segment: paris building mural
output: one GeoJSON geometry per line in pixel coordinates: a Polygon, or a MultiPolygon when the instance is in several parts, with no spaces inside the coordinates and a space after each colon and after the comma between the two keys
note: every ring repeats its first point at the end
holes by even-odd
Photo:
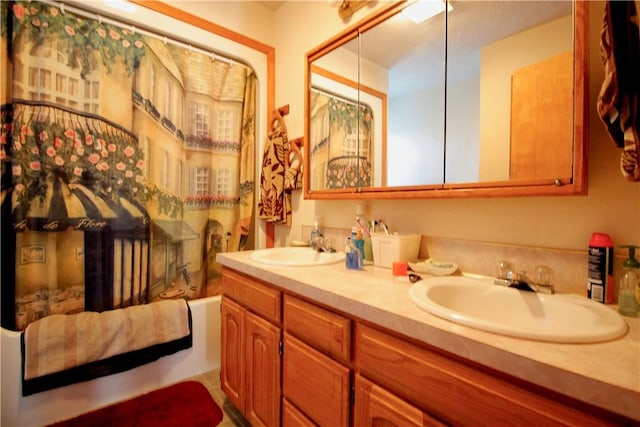
{"type": "Polygon", "coordinates": [[[215,263],[216,253],[248,248],[252,241],[255,135],[255,74],[241,63],[169,43],[160,38],[38,2],[2,2],[2,125],[0,158],[2,167],[2,326],[20,331],[32,321],[50,314],[108,310],[165,298],[197,298],[217,293],[220,266],[215,263]]]}

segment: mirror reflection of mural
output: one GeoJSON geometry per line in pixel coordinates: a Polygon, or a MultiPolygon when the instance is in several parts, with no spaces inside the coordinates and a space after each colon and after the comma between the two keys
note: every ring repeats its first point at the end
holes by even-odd
{"type": "Polygon", "coordinates": [[[312,131],[311,140],[311,188],[337,189],[342,188],[354,188],[371,186],[372,178],[371,174],[373,127],[373,116],[371,106],[334,95],[321,89],[313,88],[311,92],[311,127],[312,131]]]}
{"type": "MultiPolygon", "coordinates": [[[[253,201],[253,172],[255,145],[255,75],[248,66],[139,32],[132,33],[126,26],[94,19],[72,8],[63,13],[55,6],[37,2],[16,2],[13,6],[13,34],[2,33],[2,47],[13,36],[13,57],[2,62],[13,67],[10,93],[3,87],[2,99],[13,101],[2,106],[2,242],[16,241],[8,265],[15,264],[15,272],[8,273],[3,259],[2,311],[16,316],[2,316],[3,327],[22,330],[28,323],[50,314],[108,310],[165,298],[197,298],[219,293],[220,267],[214,262],[217,252],[241,250],[250,238],[253,201]],[[6,278],[15,279],[15,288],[4,286],[6,278]],[[46,33],[38,30],[42,21],[48,24],[46,33]]],[[[8,12],[8,2],[2,2],[3,16],[8,12]]]]}

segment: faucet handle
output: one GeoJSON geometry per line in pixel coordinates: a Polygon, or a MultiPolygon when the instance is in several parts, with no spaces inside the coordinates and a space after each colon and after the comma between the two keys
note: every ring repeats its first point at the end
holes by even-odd
{"type": "Polygon", "coordinates": [[[547,293],[552,294],[556,292],[553,286],[550,282],[553,275],[553,270],[549,267],[544,265],[540,265],[535,268],[535,277],[536,287],[539,292],[547,293]]]}
{"type": "Polygon", "coordinates": [[[513,268],[512,264],[508,261],[500,260],[502,261],[498,261],[496,274],[497,278],[502,279],[512,279],[513,272],[513,268]]]}
{"type": "Polygon", "coordinates": [[[536,284],[545,286],[549,286],[553,275],[553,270],[549,267],[544,265],[540,265],[535,267],[535,280],[536,284]]]}

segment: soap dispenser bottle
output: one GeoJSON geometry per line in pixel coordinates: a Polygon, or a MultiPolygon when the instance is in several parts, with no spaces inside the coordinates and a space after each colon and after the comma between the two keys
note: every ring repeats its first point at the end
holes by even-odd
{"type": "Polygon", "coordinates": [[[640,263],[635,257],[635,250],[640,248],[636,246],[628,245],[620,247],[628,248],[628,258],[624,260],[622,273],[620,277],[620,286],[618,298],[618,303],[619,313],[626,316],[637,317],[640,313],[640,263]]]}
{"type": "Polygon", "coordinates": [[[322,235],[319,224],[319,217],[315,217],[310,237],[310,245],[313,247],[317,242],[319,237],[323,236],[322,235]]]}

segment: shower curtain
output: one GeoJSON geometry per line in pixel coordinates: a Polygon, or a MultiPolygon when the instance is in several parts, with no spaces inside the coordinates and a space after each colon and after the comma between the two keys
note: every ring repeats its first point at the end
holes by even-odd
{"type": "Polygon", "coordinates": [[[2,130],[0,138],[2,234],[2,327],[20,330],[32,321],[51,314],[109,310],[165,298],[196,298],[215,294],[219,288],[220,266],[215,263],[216,253],[243,249],[252,242],[255,138],[255,75],[248,66],[170,42],[165,38],[135,31],[135,27],[122,26],[48,2],[2,2],[2,92],[2,130]]]}

